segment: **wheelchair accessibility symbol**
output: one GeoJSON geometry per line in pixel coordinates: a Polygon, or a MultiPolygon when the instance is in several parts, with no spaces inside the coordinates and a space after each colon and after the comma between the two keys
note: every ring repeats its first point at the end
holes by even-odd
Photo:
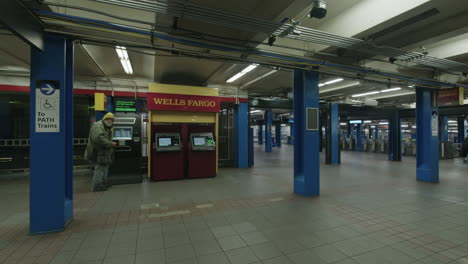
{"type": "Polygon", "coordinates": [[[40,109],[43,110],[55,110],[55,99],[49,99],[41,98],[40,109]]]}

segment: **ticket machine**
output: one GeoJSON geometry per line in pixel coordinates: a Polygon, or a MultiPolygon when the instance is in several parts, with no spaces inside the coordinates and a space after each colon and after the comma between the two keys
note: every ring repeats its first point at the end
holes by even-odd
{"type": "Polygon", "coordinates": [[[142,146],[141,137],[141,118],[140,114],[132,113],[115,113],[115,117],[113,129],[113,141],[117,143],[117,145],[114,149],[114,164],[110,167],[109,180],[112,184],[121,184],[140,183],[142,182],[141,159],[141,144],[142,146]]]}
{"type": "Polygon", "coordinates": [[[185,156],[183,151],[185,143],[181,135],[181,126],[175,125],[153,125],[153,142],[151,159],[152,161],[152,167],[151,180],[155,181],[183,179],[184,178],[185,170],[185,156]]]}
{"type": "Polygon", "coordinates": [[[211,125],[191,125],[189,128],[189,137],[187,159],[187,178],[199,178],[216,177],[216,145],[214,135],[214,127],[211,125]]]}

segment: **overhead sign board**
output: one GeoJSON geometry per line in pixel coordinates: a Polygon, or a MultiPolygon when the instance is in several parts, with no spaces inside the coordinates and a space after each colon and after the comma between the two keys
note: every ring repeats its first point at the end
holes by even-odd
{"type": "Polygon", "coordinates": [[[437,90],[437,106],[454,106],[463,105],[464,103],[464,88],[460,87],[455,87],[457,88],[453,88],[437,90]]]}
{"type": "Polygon", "coordinates": [[[35,101],[35,119],[35,132],[60,132],[60,81],[39,80],[36,82],[35,101]]]}
{"type": "Polygon", "coordinates": [[[220,108],[220,101],[218,97],[208,96],[200,96],[188,95],[176,94],[154,93],[149,93],[147,97],[147,106],[148,110],[163,110],[178,111],[201,112],[219,112],[220,108]]]}
{"type": "Polygon", "coordinates": [[[118,112],[136,112],[136,101],[134,100],[115,100],[115,111],[118,112]]]}
{"type": "Polygon", "coordinates": [[[350,120],[349,123],[352,124],[362,124],[362,120],[350,120]]]}

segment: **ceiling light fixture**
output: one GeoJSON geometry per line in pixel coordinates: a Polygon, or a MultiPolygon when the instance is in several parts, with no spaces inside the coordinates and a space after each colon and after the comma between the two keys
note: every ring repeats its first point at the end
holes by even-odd
{"type": "Polygon", "coordinates": [[[379,99],[395,97],[401,96],[410,95],[414,94],[414,92],[401,92],[401,93],[385,95],[375,97],[371,98],[376,100],[379,99]]]}
{"type": "Polygon", "coordinates": [[[366,120],[362,123],[372,123],[372,121],[370,120],[366,120]]]}
{"type": "Polygon", "coordinates": [[[387,125],[390,123],[388,122],[380,122],[379,125],[387,125]]]}
{"type": "Polygon", "coordinates": [[[248,82],[240,87],[242,89],[243,89],[248,86],[260,80],[273,74],[277,72],[277,70],[273,70],[271,71],[266,73],[248,82]]]}
{"type": "Polygon", "coordinates": [[[383,93],[394,91],[401,90],[401,88],[399,87],[395,87],[397,88],[392,88],[379,91],[383,93]]]}
{"type": "Polygon", "coordinates": [[[257,67],[258,67],[259,64],[252,64],[250,65],[242,70],[242,71],[236,74],[230,78],[225,82],[230,83],[231,83],[235,81],[243,76],[257,67]]]}
{"type": "Polygon", "coordinates": [[[381,92],[379,91],[375,91],[371,92],[359,94],[352,95],[352,97],[360,97],[370,95],[377,94],[381,92]]]}
{"type": "Polygon", "coordinates": [[[121,63],[123,67],[126,74],[133,74],[133,69],[127,52],[126,47],[120,46],[116,46],[116,48],[115,48],[121,63]]]}
{"type": "Polygon", "coordinates": [[[339,78],[338,79],[332,80],[324,83],[324,85],[327,85],[343,81],[345,79],[339,78]]]}

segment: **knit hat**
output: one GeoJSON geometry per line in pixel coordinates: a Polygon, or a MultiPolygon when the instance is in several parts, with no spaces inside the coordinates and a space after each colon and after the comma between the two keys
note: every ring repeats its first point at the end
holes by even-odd
{"type": "Polygon", "coordinates": [[[113,113],[109,112],[107,113],[106,113],[102,119],[103,120],[110,119],[114,119],[114,117],[113,113]]]}

